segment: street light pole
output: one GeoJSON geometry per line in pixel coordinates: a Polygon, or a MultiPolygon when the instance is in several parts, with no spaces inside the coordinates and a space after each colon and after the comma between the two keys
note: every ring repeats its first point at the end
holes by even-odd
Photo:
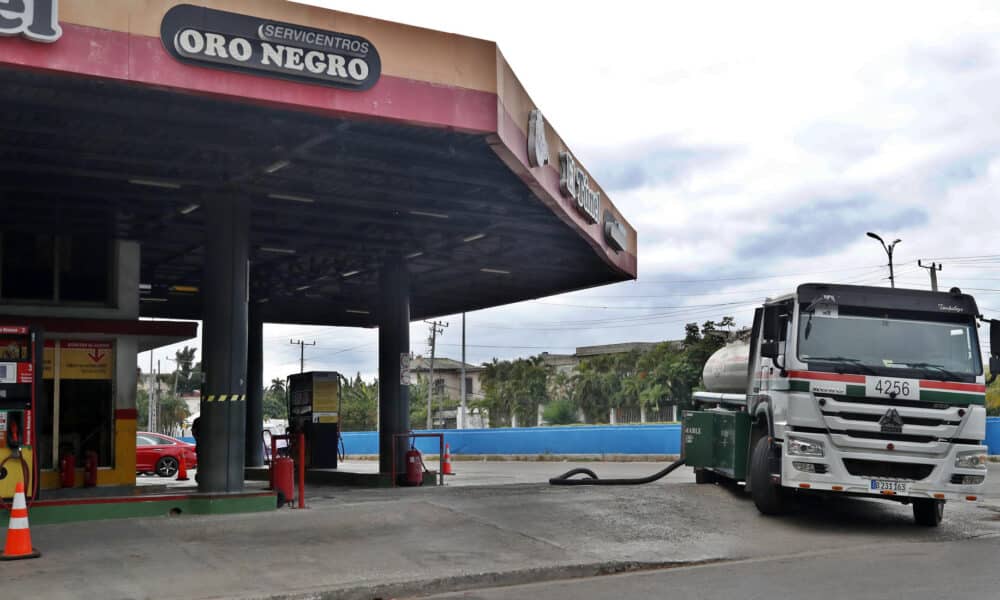
{"type": "Polygon", "coordinates": [[[891,287],[894,288],[893,252],[896,245],[902,241],[899,239],[894,240],[891,244],[887,245],[880,236],[872,232],[867,232],[867,236],[879,241],[888,255],[890,276],[889,276],[891,287]]]}

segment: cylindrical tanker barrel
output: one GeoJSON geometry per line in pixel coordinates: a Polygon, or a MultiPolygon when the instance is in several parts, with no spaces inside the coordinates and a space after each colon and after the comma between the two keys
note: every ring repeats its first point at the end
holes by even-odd
{"type": "Polygon", "coordinates": [[[728,344],[711,355],[704,366],[703,375],[706,391],[722,393],[734,393],[741,394],[746,393],[748,380],[749,344],[746,340],[740,340],[728,344]]]}

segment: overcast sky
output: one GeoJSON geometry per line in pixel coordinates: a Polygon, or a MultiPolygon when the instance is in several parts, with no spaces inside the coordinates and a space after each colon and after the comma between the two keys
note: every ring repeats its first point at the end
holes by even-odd
{"type": "MultiPolygon", "coordinates": [[[[917,258],[944,263],[939,280],[944,289],[956,285],[976,296],[982,311],[1000,318],[1000,245],[997,192],[1000,183],[1000,2],[835,2],[619,2],[615,3],[313,0],[305,3],[496,41],[537,105],[638,231],[639,281],[467,314],[468,361],[475,363],[542,352],[571,353],[576,346],[679,338],[685,323],[731,316],[748,325],[752,304],[808,280],[888,285],[885,253],[865,232],[903,239],[896,251],[898,285],[929,289],[928,273],[916,265],[917,258]]],[[[377,330],[269,326],[265,328],[265,382],[298,370],[298,348],[288,344],[291,337],[317,342],[306,350],[306,367],[376,376],[377,330]]],[[[460,316],[451,316],[437,354],[460,357],[460,316]]],[[[411,325],[411,349],[426,353],[427,325],[411,325]]],[[[157,356],[172,356],[174,347],[157,351],[157,356]]],[[[140,365],[148,365],[149,353],[139,356],[140,365]]]]}

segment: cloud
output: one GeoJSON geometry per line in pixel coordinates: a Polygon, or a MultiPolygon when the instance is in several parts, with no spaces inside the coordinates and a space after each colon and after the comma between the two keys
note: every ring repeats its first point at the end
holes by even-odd
{"type": "MultiPolygon", "coordinates": [[[[481,4],[446,0],[434,3],[310,0],[331,7],[496,40],[525,87],[639,234],[639,280],[468,314],[468,362],[571,350],[581,345],[673,339],[683,334],[683,324],[732,314],[747,325],[751,304],[807,280],[886,285],[885,252],[863,234],[870,229],[904,241],[896,250],[897,277],[903,285],[926,288],[928,277],[915,260],[935,257],[946,265],[938,277],[942,287],[974,288],[980,305],[1000,310],[996,263],[979,266],[939,258],[996,254],[996,224],[1000,222],[1000,123],[995,116],[1000,83],[1000,53],[993,32],[1000,28],[1000,5],[893,2],[842,4],[821,9],[801,2],[726,6],[731,18],[720,20],[714,3],[625,3],[612,12],[582,2],[568,13],[559,3],[531,4],[533,18],[525,21],[522,10],[495,10],[484,19],[481,4]]],[[[372,330],[268,326],[265,354],[266,379],[298,371],[298,348],[287,343],[289,337],[318,341],[306,351],[306,367],[372,375],[377,371],[377,334],[372,330]]],[[[459,316],[452,316],[438,354],[456,359],[460,353],[459,316]]],[[[426,325],[411,326],[411,350],[426,353],[426,325]]]]}
{"type": "Polygon", "coordinates": [[[793,201],[788,204],[793,207],[769,221],[767,229],[756,236],[741,243],[738,249],[740,254],[762,260],[799,255],[807,257],[827,256],[843,249],[856,241],[868,231],[899,231],[927,223],[929,218],[927,209],[917,206],[902,207],[886,206],[874,195],[865,194],[841,199],[824,199],[813,201],[793,201]]]}
{"type": "Polygon", "coordinates": [[[655,140],[648,140],[608,150],[592,150],[587,153],[589,161],[593,161],[592,172],[602,187],[609,192],[624,192],[641,188],[650,188],[673,183],[695,171],[704,171],[718,167],[738,153],[736,148],[685,145],[670,139],[662,138],[655,140]]]}
{"type": "Polygon", "coordinates": [[[957,73],[972,71],[980,71],[997,67],[998,57],[995,38],[970,35],[947,43],[931,46],[917,46],[912,48],[908,56],[909,67],[914,72],[926,72],[929,68],[948,77],[952,77],[957,73]]]}

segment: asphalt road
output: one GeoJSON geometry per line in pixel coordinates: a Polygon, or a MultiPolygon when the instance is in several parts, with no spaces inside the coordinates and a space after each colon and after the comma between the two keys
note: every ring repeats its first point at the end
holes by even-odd
{"type": "Polygon", "coordinates": [[[1000,594],[1000,572],[991,565],[1000,551],[1000,537],[990,536],[959,542],[935,542],[896,544],[887,541],[845,550],[805,552],[768,558],[540,583],[433,596],[437,598],[462,598],[472,600],[543,598],[550,600],[581,600],[615,598],[667,598],[681,600],[736,598],[743,600],[772,599],[855,600],[901,598],[909,600],[952,600],[997,598],[1000,594]]]}

